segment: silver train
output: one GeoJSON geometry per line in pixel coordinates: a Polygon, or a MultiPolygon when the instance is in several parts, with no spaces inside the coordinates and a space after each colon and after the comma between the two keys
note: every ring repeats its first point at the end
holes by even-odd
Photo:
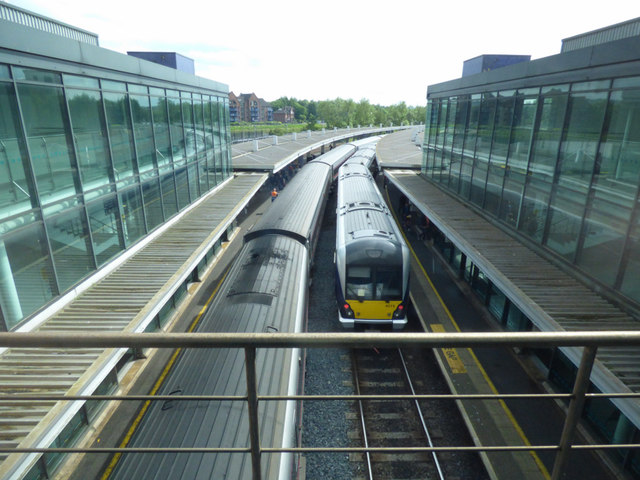
{"type": "Polygon", "coordinates": [[[336,297],[338,302],[339,320],[345,328],[353,328],[358,324],[382,326],[387,325],[396,330],[403,329],[407,322],[407,309],[409,297],[410,256],[408,248],[370,172],[375,152],[375,143],[362,144],[359,149],[339,170],[338,177],[335,263],[336,267],[336,297]]]}
{"type": "MultiPolygon", "coordinates": [[[[305,165],[290,181],[256,224],[244,237],[244,244],[198,328],[199,332],[302,332],[306,330],[308,290],[311,264],[329,189],[340,165],[357,150],[352,144],[336,148],[305,165]]],[[[153,402],[136,431],[129,447],[246,447],[250,445],[247,402],[207,402],[175,401],[168,404],[153,402]]],[[[122,456],[110,479],[252,479],[251,455],[243,453],[205,454],[201,453],[155,454],[128,453],[122,456]]],[[[246,392],[244,351],[236,349],[188,349],[183,352],[167,377],[159,394],[244,396],[246,392]]],[[[301,352],[297,349],[258,349],[256,361],[259,395],[279,396],[300,394],[302,387],[301,352]]],[[[260,442],[263,447],[287,448],[297,445],[298,406],[295,401],[267,401],[260,404],[260,442]]],[[[300,459],[289,453],[261,455],[261,478],[288,480],[296,476],[300,459]]]]}

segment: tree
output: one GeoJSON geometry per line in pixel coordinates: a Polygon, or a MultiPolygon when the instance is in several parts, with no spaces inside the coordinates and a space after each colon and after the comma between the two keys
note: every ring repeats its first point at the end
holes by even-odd
{"type": "Polygon", "coordinates": [[[366,126],[372,124],[375,120],[373,107],[367,99],[363,99],[355,106],[355,116],[354,120],[356,125],[366,126]]]}
{"type": "Polygon", "coordinates": [[[288,106],[294,107],[295,119],[298,123],[307,122],[310,129],[317,128],[316,121],[325,122],[328,128],[344,128],[348,126],[388,125],[392,123],[396,126],[418,124],[424,124],[426,115],[426,107],[408,107],[403,101],[395,105],[387,106],[373,105],[365,97],[357,103],[350,99],[337,98],[333,100],[316,101],[300,100],[294,98],[282,97],[274,101],[270,102],[274,110],[288,106]]]}

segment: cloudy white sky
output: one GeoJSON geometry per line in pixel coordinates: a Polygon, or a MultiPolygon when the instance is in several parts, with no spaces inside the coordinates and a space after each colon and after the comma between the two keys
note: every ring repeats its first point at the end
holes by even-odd
{"type": "Polygon", "coordinates": [[[374,104],[389,105],[404,101],[409,105],[425,105],[427,85],[458,78],[461,74],[463,61],[484,54],[511,54],[530,55],[535,59],[559,53],[562,39],[640,16],[640,7],[632,0],[540,0],[532,1],[494,0],[382,0],[320,0],[315,2],[288,0],[184,0],[167,2],[139,0],[7,0],[12,4],[98,34],[101,47],[124,53],[128,51],[174,51],[193,59],[197,75],[227,84],[235,94],[252,92],[269,101],[285,96],[311,100],[343,98],[358,101],[365,98],[374,104]]]}

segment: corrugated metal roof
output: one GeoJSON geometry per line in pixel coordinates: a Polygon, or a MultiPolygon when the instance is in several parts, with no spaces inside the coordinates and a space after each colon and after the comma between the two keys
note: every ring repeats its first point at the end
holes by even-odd
{"type": "Polygon", "coordinates": [[[93,33],[38,14],[4,2],[0,2],[0,19],[6,20],[21,25],[33,28],[64,37],[97,46],[99,45],[98,35],[93,33]]]}
{"type": "Polygon", "coordinates": [[[561,53],[565,53],[570,51],[602,44],[605,43],[632,37],[640,35],[640,17],[635,19],[630,20],[606,27],[563,39],[562,42],[561,53]]]}
{"type": "MultiPolygon", "coordinates": [[[[459,200],[448,194],[414,171],[385,171],[392,182],[475,264],[541,331],[590,331],[613,330],[640,330],[640,323],[597,293],[587,287],[467,207],[459,200]]],[[[620,349],[599,348],[592,378],[593,383],[605,392],[640,392],[640,375],[628,373],[628,365],[635,372],[640,372],[640,351],[630,349],[622,353],[620,349]]],[[[638,402],[613,399],[614,403],[636,424],[640,426],[640,406],[638,402]]],[[[579,365],[580,349],[567,347],[562,349],[572,361],[579,365]]]]}

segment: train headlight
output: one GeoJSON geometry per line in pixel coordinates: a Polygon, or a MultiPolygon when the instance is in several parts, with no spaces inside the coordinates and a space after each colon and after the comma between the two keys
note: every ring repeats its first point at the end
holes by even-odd
{"type": "Polygon", "coordinates": [[[393,319],[400,319],[404,318],[406,314],[405,309],[403,304],[399,304],[397,308],[395,310],[393,314],[393,319]]]}
{"type": "Polygon", "coordinates": [[[346,318],[354,318],[354,313],[349,304],[345,302],[341,308],[342,312],[342,316],[346,318]]]}

